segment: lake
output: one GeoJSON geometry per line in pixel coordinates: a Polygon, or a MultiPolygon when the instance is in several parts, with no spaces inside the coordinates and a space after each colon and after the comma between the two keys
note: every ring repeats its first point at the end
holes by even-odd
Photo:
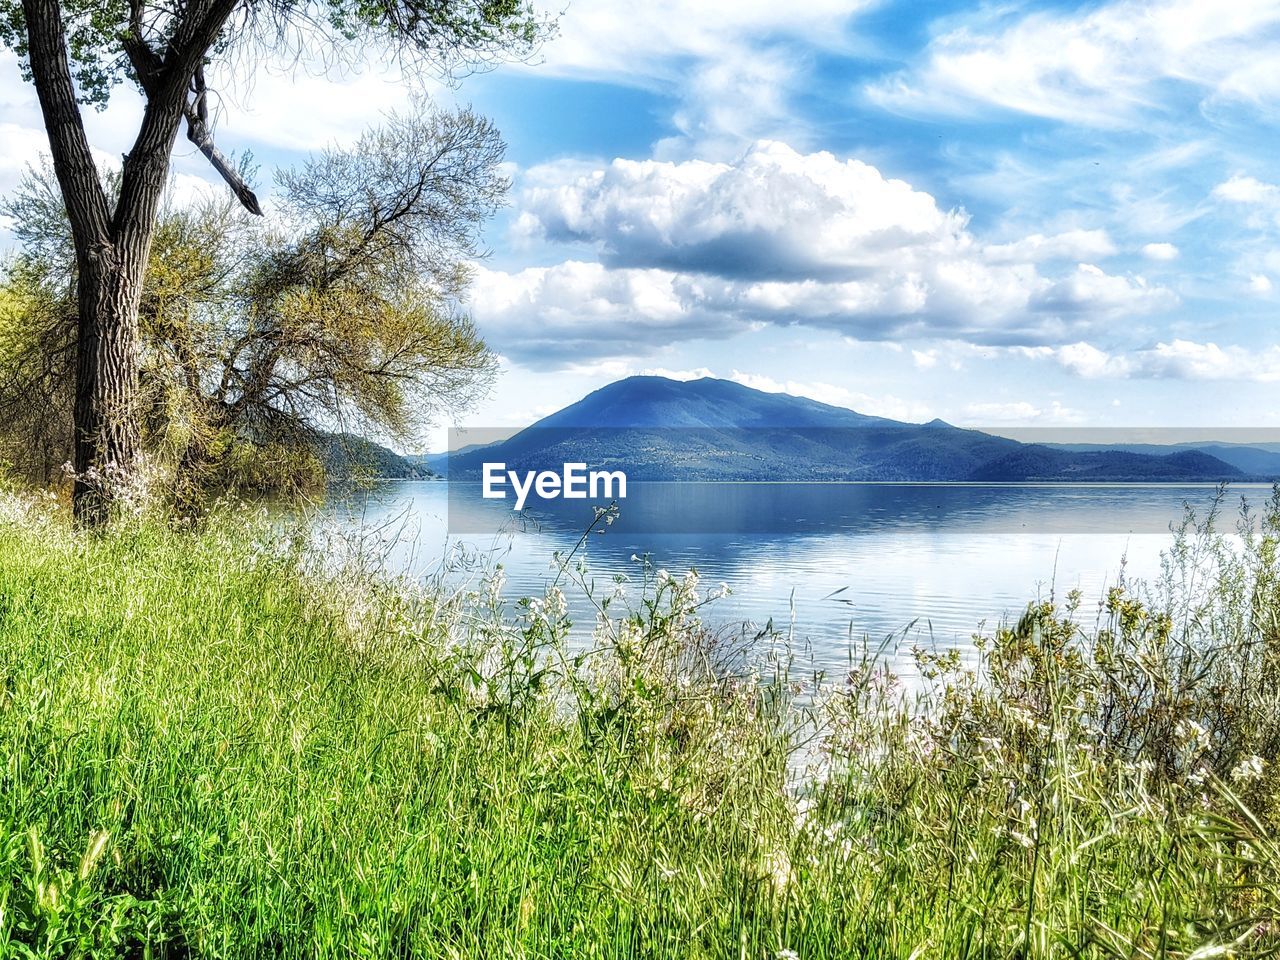
{"type": "MultiPolygon", "coordinates": [[[[644,575],[642,558],[676,576],[693,566],[708,590],[724,582],[733,593],[703,609],[708,622],[721,625],[770,623],[810,649],[816,666],[837,670],[846,662],[852,641],[878,643],[892,636],[899,646],[965,644],[974,631],[1020,615],[1029,602],[1081,589],[1087,614],[1123,574],[1128,580],[1155,578],[1185,504],[1206,511],[1214,501],[1213,485],[1082,485],[631,483],[616,522],[587,537],[577,553],[598,583],[611,590],[613,577],[626,577],[634,591],[644,575]]],[[[450,579],[471,577],[483,563],[503,563],[509,597],[540,596],[556,576],[555,553],[570,553],[593,521],[592,504],[581,501],[539,501],[517,515],[507,502],[481,499],[478,484],[396,481],[332,504],[335,514],[385,541],[387,562],[396,570],[427,577],[451,562],[450,579]]],[[[1256,505],[1268,497],[1269,486],[1241,484],[1226,497],[1230,523],[1242,496],[1256,505]]],[[[594,620],[592,608],[580,591],[568,590],[571,614],[586,630],[594,620]]]]}

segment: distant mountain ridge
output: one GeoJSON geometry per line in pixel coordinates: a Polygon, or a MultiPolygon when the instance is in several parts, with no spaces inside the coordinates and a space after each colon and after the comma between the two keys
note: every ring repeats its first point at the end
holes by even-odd
{"type": "Polygon", "coordinates": [[[565,462],[584,462],[596,469],[622,469],[635,480],[1081,482],[1201,482],[1254,479],[1256,474],[1199,449],[1180,449],[1161,453],[1105,448],[1080,450],[1021,442],[934,420],[925,424],[899,422],[781,393],[766,393],[734,382],[708,378],[684,381],[639,375],[607,385],[499,443],[453,453],[446,466],[453,479],[478,479],[485,462],[505,462],[509,469],[559,469],[565,462]]]}
{"type": "Polygon", "coordinates": [[[382,445],[352,433],[320,433],[319,438],[319,450],[328,480],[333,483],[343,483],[366,478],[399,479],[429,479],[434,473],[422,458],[402,455],[382,445]]]}
{"type": "Polygon", "coordinates": [[[1280,444],[1262,442],[1255,444],[1205,441],[1201,442],[1187,442],[1165,445],[1149,443],[1122,443],[1114,444],[1060,443],[1046,444],[1054,448],[1076,452],[1097,451],[1120,451],[1153,455],[1164,455],[1186,451],[1196,451],[1210,455],[1238,469],[1248,476],[1268,478],[1280,476],[1280,444]]]}

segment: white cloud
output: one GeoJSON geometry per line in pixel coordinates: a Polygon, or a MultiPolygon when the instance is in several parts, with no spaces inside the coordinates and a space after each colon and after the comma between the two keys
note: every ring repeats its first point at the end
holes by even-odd
{"type": "Polygon", "coordinates": [[[965,229],[968,217],[961,211],[942,211],[933,197],[858,160],[841,160],[826,152],[803,154],[777,141],[760,141],[731,163],[637,161],[618,159],[601,169],[543,167],[533,172],[520,198],[520,230],[551,240],[595,243],[612,266],[662,267],[719,274],[775,278],[854,277],[867,268],[898,261],[905,252],[921,257],[953,256],[975,245],[965,229]]]}
{"type": "Polygon", "coordinates": [[[676,370],[659,367],[651,367],[638,370],[638,375],[663,377],[668,379],[680,381],[688,381],[715,377],[714,373],[707,367],[702,367],[694,369],[684,369],[676,370]]]}
{"type": "Polygon", "coordinates": [[[1116,249],[1105,229],[1085,230],[1077,229],[1049,236],[1034,234],[1016,242],[988,246],[985,251],[987,259],[993,262],[1035,262],[1051,260],[1094,260],[1108,257],[1116,254],[1116,249]]]}
{"type": "Polygon", "coordinates": [[[1236,175],[1214,187],[1210,196],[1221,202],[1244,209],[1244,225],[1252,230],[1267,231],[1280,225],[1280,186],[1262,181],[1252,176],[1236,175]]]}
{"type": "Polygon", "coordinates": [[[1252,176],[1236,175],[1214,187],[1212,194],[1215,198],[1231,202],[1259,205],[1275,205],[1280,202],[1280,187],[1260,181],[1252,176]]]}
{"type": "Polygon", "coordinates": [[[1268,276],[1261,274],[1252,274],[1249,279],[1248,287],[1251,292],[1255,294],[1264,296],[1271,293],[1274,285],[1268,276]]]}
{"type": "Polygon", "coordinates": [[[598,263],[569,261],[549,267],[530,268],[513,274],[479,267],[472,295],[473,314],[494,347],[524,364],[552,367],[610,357],[642,358],[673,342],[725,338],[769,324],[801,324],[833,330],[857,340],[937,337],[994,343],[1034,343],[1096,328],[1115,317],[1167,304],[1168,292],[1084,266],[1067,279],[1051,284],[1033,274],[1019,278],[1017,273],[994,284],[981,268],[968,264],[943,264],[928,277],[908,274],[846,282],[795,281],[747,282],[651,268],[610,268],[598,263]]]}
{"type": "Polygon", "coordinates": [[[939,359],[938,355],[938,351],[933,349],[925,351],[912,349],[911,353],[913,362],[916,367],[920,369],[931,369],[937,365],[939,359]]]}
{"type": "Polygon", "coordinates": [[[48,139],[43,129],[25,127],[12,123],[0,123],[0,142],[5,146],[0,152],[0,195],[7,196],[14,190],[29,167],[39,167],[41,156],[48,153],[48,139]]]}
{"type": "Polygon", "coordinates": [[[1055,400],[1046,407],[1038,406],[1028,401],[982,402],[967,404],[962,413],[962,422],[979,426],[987,425],[1036,424],[1066,424],[1082,422],[1082,413],[1055,400]]]}
{"type": "MultiPolygon", "coordinates": [[[[519,294],[478,292],[476,314],[482,325],[497,321],[503,334],[545,342],[548,328],[557,328],[578,350],[589,345],[560,325],[580,327],[590,318],[628,320],[619,342],[598,338],[591,350],[631,349],[643,338],[722,336],[761,322],[826,327],[858,339],[938,337],[997,343],[1038,343],[1082,335],[1115,318],[1175,304],[1174,294],[1139,277],[1110,274],[1090,262],[1047,273],[1034,261],[1052,261],[1082,253],[1107,254],[1115,249],[1103,231],[1080,230],[989,246],[971,234],[964,211],[942,209],[932,196],[857,160],[842,160],[826,152],[803,154],[779,142],[760,142],[731,163],[616,160],[602,168],[559,163],[532,169],[519,196],[515,230],[526,238],[595,249],[603,264],[569,263],[511,276],[483,273],[479,281],[519,294]],[[673,330],[673,316],[689,329],[673,330]]],[[[502,349],[519,351],[519,343],[498,341],[502,349]]]]}
{"type": "Polygon", "coordinates": [[[1177,300],[1171,292],[1163,288],[1150,286],[1144,278],[1112,275],[1091,264],[1079,264],[1074,272],[1053,283],[1033,298],[1033,305],[1038,309],[1067,314],[1074,312],[1139,312],[1164,306],[1170,306],[1177,300]]]}
{"type": "Polygon", "coordinates": [[[1024,355],[1035,358],[1050,358],[1074,374],[1086,379],[1094,379],[1124,377],[1129,373],[1129,365],[1121,358],[1114,357],[1109,353],[1086,342],[1081,341],[1056,347],[1044,347],[1022,348],[1017,351],[1024,355]]]}
{"type": "Polygon", "coordinates": [[[1198,380],[1246,380],[1258,382],[1272,382],[1280,379],[1280,347],[1271,347],[1259,350],[1236,346],[1221,347],[1212,342],[1202,343],[1180,339],[1176,339],[1168,343],[1161,343],[1138,355],[1136,367],[1142,375],[1153,377],[1198,380]]]}
{"type": "Polygon", "coordinates": [[[569,261],[550,267],[538,267],[510,273],[478,267],[470,304],[487,338],[496,349],[529,366],[557,367],[609,358],[631,358],[649,355],[667,343],[707,336],[721,338],[751,327],[749,323],[730,312],[708,308],[708,293],[696,279],[660,270],[610,270],[598,263],[569,261]]]}
{"type": "Polygon", "coordinates": [[[868,0],[814,0],[806,4],[803,17],[797,16],[795,10],[773,0],[656,0],[642,5],[618,0],[595,0],[571,6],[560,22],[559,35],[545,47],[539,68],[559,72],[585,73],[611,79],[678,78],[677,63],[686,57],[706,61],[720,61],[746,44],[777,38],[792,38],[828,48],[842,44],[845,29],[853,16],[872,5],[868,0]]]}
{"type": "Polygon", "coordinates": [[[804,85],[812,49],[843,50],[850,44],[850,25],[857,15],[875,4],[875,0],[810,0],[799,17],[795,9],[771,0],[657,0],[643,5],[614,0],[584,0],[569,7],[559,23],[559,35],[545,46],[535,69],[538,73],[599,80],[662,91],[678,97],[681,103],[674,120],[682,142],[665,144],[666,151],[678,153],[695,144],[702,154],[724,155],[738,152],[743,142],[763,136],[799,136],[790,96],[804,85]]]}
{"type": "Polygon", "coordinates": [[[864,414],[911,422],[923,422],[932,418],[933,414],[927,405],[889,395],[874,396],[824,382],[788,380],[782,381],[766,375],[743,372],[734,369],[728,379],[753,389],[771,393],[783,393],[806,398],[830,405],[852,409],[864,414]]]}
{"type": "Polygon", "coordinates": [[[1128,125],[1140,114],[1162,111],[1178,101],[1167,90],[1180,86],[1192,89],[1205,102],[1265,100],[1280,92],[1280,71],[1276,67],[1280,5],[1273,0],[1237,0],[1229,5],[1198,0],[1117,0],[1070,13],[1012,12],[1006,7],[987,8],[964,24],[934,37],[917,66],[869,86],[867,93],[875,101],[894,109],[923,113],[965,113],[989,107],[1063,121],[1107,127],[1128,125]]]}
{"type": "Polygon", "coordinates": [[[1150,260],[1157,261],[1173,261],[1179,257],[1180,251],[1174,244],[1166,242],[1154,242],[1143,245],[1142,250],[1143,256],[1150,260]]]}
{"type": "Polygon", "coordinates": [[[1084,342],[1055,347],[1021,348],[1017,351],[1030,357],[1051,359],[1078,376],[1091,379],[1170,379],[1211,381],[1270,382],[1280,381],[1280,346],[1253,348],[1236,345],[1220,346],[1216,343],[1175,339],[1146,348],[1125,353],[1111,353],[1084,342]]]}
{"type": "Polygon", "coordinates": [[[242,62],[210,74],[209,82],[218,89],[216,123],[223,150],[238,152],[246,147],[264,147],[304,152],[352,142],[371,125],[379,124],[388,112],[406,107],[414,92],[429,91],[433,99],[448,103],[451,98],[444,84],[425,77],[409,76],[395,66],[368,62],[339,71],[325,69],[323,65],[277,57],[255,64],[251,73],[246,73],[242,62]]]}

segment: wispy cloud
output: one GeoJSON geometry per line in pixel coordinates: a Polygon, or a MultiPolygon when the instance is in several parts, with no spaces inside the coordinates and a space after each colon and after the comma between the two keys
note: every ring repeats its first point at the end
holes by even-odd
{"type": "Polygon", "coordinates": [[[892,109],[921,114],[967,114],[994,109],[1096,127],[1127,127],[1139,117],[1170,113],[1187,102],[1181,91],[1191,90],[1191,109],[1232,101],[1271,106],[1280,92],[1280,70],[1276,65],[1280,44],[1280,4],[1272,0],[1236,0],[1227,4],[1203,0],[1123,0],[1068,13],[999,7],[981,12],[937,36],[909,69],[870,84],[866,93],[875,102],[892,109]]]}
{"type": "Polygon", "coordinates": [[[764,136],[797,136],[803,128],[790,102],[793,94],[807,85],[809,54],[816,49],[831,51],[847,49],[857,16],[876,5],[876,0],[810,0],[801,12],[772,0],[660,0],[639,4],[614,0],[583,0],[570,6],[560,22],[560,35],[546,45],[536,69],[541,73],[578,79],[601,80],[653,90],[675,97],[681,105],[672,120],[681,141],[660,145],[660,151],[681,154],[694,150],[705,156],[737,152],[743,143],[764,136]]]}

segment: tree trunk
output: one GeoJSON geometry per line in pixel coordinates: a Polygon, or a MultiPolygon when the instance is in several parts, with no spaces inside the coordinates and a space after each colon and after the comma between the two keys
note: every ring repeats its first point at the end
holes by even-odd
{"type": "Polygon", "coordinates": [[[93,526],[107,521],[111,502],[134,478],[140,442],[138,400],[139,346],[137,312],[147,252],[145,245],[142,250],[99,249],[79,258],[77,382],[74,410],[74,466],[73,511],[78,522],[93,526]]]}
{"type": "Polygon", "coordinates": [[[186,5],[163,56],[149,50],[138,35],[121,39],[147,99],[142,122],[122,169],[120,194],[112,213],[95,164],[83,124],[67,54],[67,40],[59,0],[21,0],[28,41],[28,60],[49,138],[54,167],[66,207],[77,254],[79,315],[76,395],[74,409],[74,467],[73,512],[78,522],[94,526],[106,521],[114,494],[134,477],[140,442],[138,399],[139,354],[138,307],[158,206],[168,173],[169,159],[194,75],[238,0],[194,0],[186,5]]]}

